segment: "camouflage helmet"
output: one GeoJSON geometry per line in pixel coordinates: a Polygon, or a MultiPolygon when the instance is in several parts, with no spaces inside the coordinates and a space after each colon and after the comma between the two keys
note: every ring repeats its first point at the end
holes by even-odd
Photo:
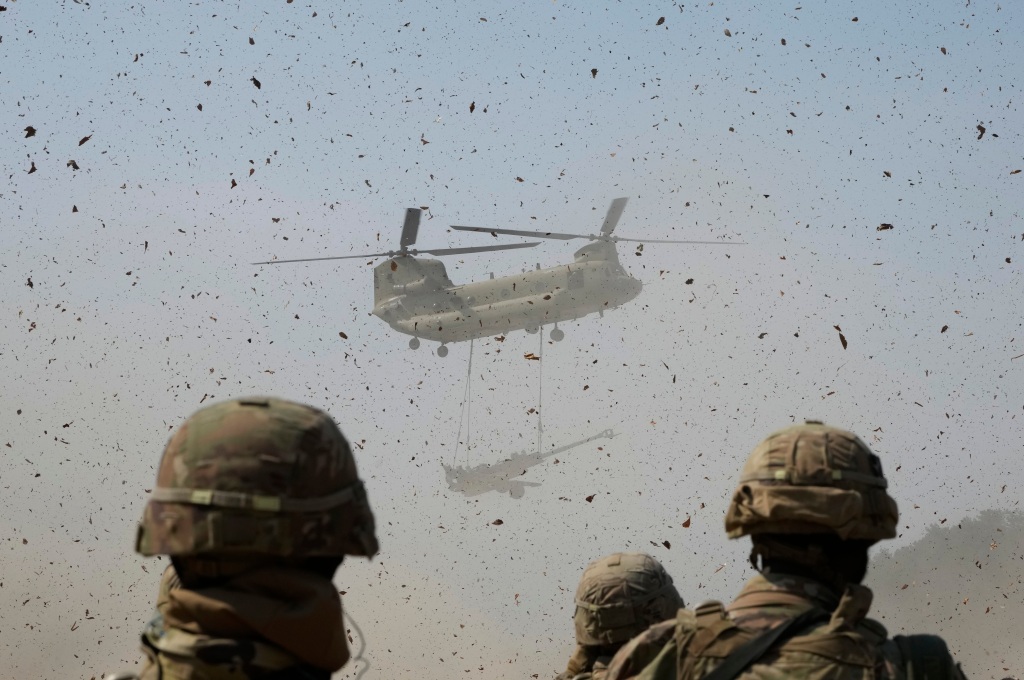
{"type": "Polygon", "coordinates": [[[589,563],[576,590],[574,619],[577,643],[581,645],[605,645],[624,642],[644,631],[651,625],[672,618],[684,604],[669,575],[655,558],[643,553],[615,553],[589,563]]]}
{"type": "Polygon", "coordinates": [[[816,421],[809,421],[774,433],[757,445],[746,462],[726,515],[725,524],[729,538],[759,534],[811,534],[834,533],[844,540],[865,540],[873,542],[895,536],[898,517],[897,503],[887,494],[887,483],[878,457],[854,434],[816,421]]]}
{"type": "Polygon", "coordinates": [[[330,416],[312,407],[274,398],[257,397],[222,402],[195,412],[172,436],[164,451],[156,481],[138,528],[136,550],[146,556],[156,555],[252,558],[261,556],[298,557],[360,555],[372,557],[378,549],[373,517],[349,445],[330,416]]]}

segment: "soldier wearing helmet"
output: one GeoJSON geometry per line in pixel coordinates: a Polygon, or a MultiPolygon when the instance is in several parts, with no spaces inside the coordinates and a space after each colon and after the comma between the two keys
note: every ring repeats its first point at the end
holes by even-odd
{"type": "Polygon", "coordinates": [[[348,443],[333,420],[325,413],[305,405],[272,398],[252,398],[219,403],[194,413],[173,435],[164,451],[154,488],[139,525],[136,548],[142,555],[169,555],[171,564],[163,574],[157,601],[157,616],[145,629],[141,640],[146,659],[139,677],[145,680],[285,679],[327,679],[349,659],[341,602],[331,577],[346,555],[372,557],[378,549],[373,516],[348,443]]]}
{"type": "Polygon", "coordinates": [[[758,572],[728,607],[708,601],[693,610],[681,610],[671,627],[651,628],[622,648],[610,664],[607,680],[637,677],[652,680],[799,678],[860,679],[946,678],[960,680],[964,677],[941,638],[929,635],[889,636],[884,626],[866,617],[873,593],[861,584],[868,565],[868,548],[877,541],[895,537],[898,514],[896,503],[889,495],[879,459],[854,434],[813,421],[773,433],[755,448],[744,466],[724,523],[729,537],[751,536],[751,563],[758,572]]]}
{"type": "Polygon", "coordinates": [[[641,553],[615,553],[589,563],[576,590],[574,619],[577,645],[565,671],[555,680],[602,680],[608,663],[617,650],[628,640],[654,624],[671,618],[684,604],[669,575],[655,558],[641,553]]]}

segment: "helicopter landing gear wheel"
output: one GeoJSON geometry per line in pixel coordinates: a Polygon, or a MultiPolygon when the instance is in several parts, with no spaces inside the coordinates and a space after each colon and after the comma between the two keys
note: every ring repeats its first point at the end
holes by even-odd
{"type": "Polygon", "coordinates": [[[564,339],[565,335],[564,331],[556,327],[551,331],[550,336],[551,340],[558,342],[562,341],[564,339]]]}
{"type": "Polygon", "coordinates": [[[528,327],[524,329],[527,333],[531,334],[535,334],[539,331],[538,327],[528,327]]]}
{"type": "Polygon", "coordinates": [[[413,350],[419,349],[420,345],[420,341],[419,339],[414,337],[409,342],[409,348],[413,350]]]}
{"type": "Polygon", "coordinates": [[[437,356],[443,358],[447,356],[449,351],[446,345],[441,345],[436,349],[437,356]]]}

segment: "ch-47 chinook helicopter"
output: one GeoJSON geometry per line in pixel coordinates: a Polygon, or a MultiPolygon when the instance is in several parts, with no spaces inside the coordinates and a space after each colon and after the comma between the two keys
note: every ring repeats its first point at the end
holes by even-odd
{"type": "Polygon", "coordinates": [[[565,337],[557,323],[616,308],[635,298],[641,292],[642,284],[621,266],[615,246],[617,242],[701,244],[722,245],[735,242],[709,241],[667,241],[621,238],[612,234],[629,199],[619,197],[612,202],[599,233],[591,235],[453,226],[457,230],[562,240],[587,239],[591,242],[576,251],[572,263],[526,271],[520,274],[461,284],[452,283],[441,260],[416,257],[421,254],[450,255],[534,247],[538,242],[489,246],[419,250],[409,248],[416,243],[421,211],[412,207],[407,210],[398,250],[378,253],[262,262],[254,264],[268,264],[382,257],[389,258],[374,268],[374,314],[398,331],[412,336],[408,347],[418,349],[421,339],[439,341],[437,355],[444,358],[448,353],[447,343],[499,335],[518,330],[534,333],[545,324],[556,324],[549,337],[556,342],[565,337]]]}

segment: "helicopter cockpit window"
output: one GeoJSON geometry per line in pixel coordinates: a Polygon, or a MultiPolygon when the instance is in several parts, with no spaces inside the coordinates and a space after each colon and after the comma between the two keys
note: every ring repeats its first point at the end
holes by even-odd
{"type": "Polygon", "coordinates": [[[584,271],[580,269],[570,271],[568,279],[568,287],[570,290],[575,289],[580,289],[584,287],[584,271]]]}

